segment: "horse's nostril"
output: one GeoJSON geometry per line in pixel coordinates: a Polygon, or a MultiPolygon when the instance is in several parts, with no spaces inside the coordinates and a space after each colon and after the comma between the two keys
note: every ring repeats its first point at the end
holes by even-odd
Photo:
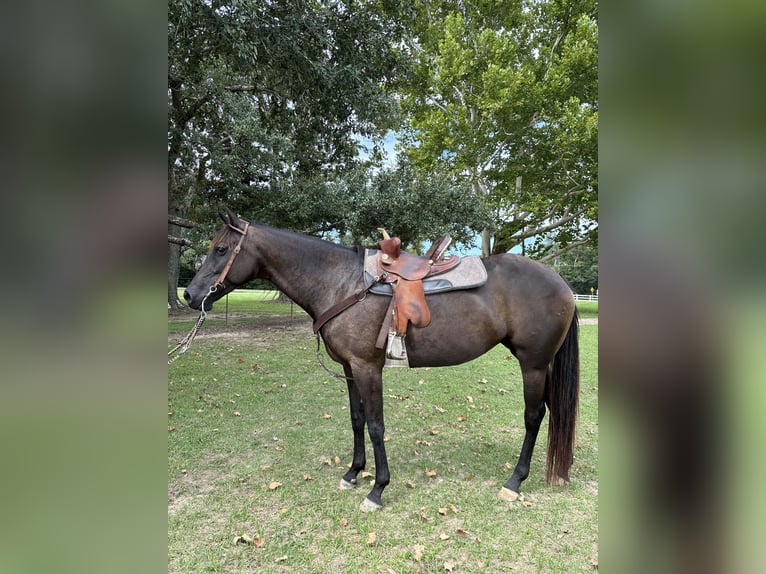
{"type": "Polygon", "coordinates": [[[186,289],[183,296],[184,298],[187,302],[190,302],[192,298],[190,294],[186,289]]]}

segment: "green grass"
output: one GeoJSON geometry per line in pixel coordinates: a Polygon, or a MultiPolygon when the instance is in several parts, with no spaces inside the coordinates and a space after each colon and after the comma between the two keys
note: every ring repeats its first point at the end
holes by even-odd
{"type": "MultiPolygon", "coordinates": [[[[352,440],[345,383],[328,375],[317,363],[315,341],[305,314],[297,308],[291,318],[289,306],[252,301],[252,294],[234,292],[238,305],[270,305],[266,312],[231,318],[228,326],[221,324],[219,303],[189,351],[169,367],[168,446],[168,571],[172,573],[297,572],[445,572],[445,563],[457,572],[593,572],[597,551],[597,456],[598,450],[597,325],[581,325],[581,413],[571,485],[565,488],[544,485],[546,421],[541,429],[529,479],[521,486],[525,502],[507,504],[495,496],[515,465],[523,436],[523,401],[518,363],[500,346],[472,363],[444,369],[385,369],[384,383],[387,447],[392,479],[384,494],[385,507],[377,513],[361,514],[357,507],[370,488],[366,483],[351,492],[336,487],[351,458],[352,440]],[[234,542],[240,534],[255,539],[256,545],[234,542]]],[[[170,325],[193,324],[191,317],[174,317],[170,325]]],[[[372,450],[368,440],[368,471],[374,472],[372,450]]]]}
{"type": "Polygon", "coordinates": [[[598,318],[598,301],[577,301],[576,304],[581,318],[598,318]]]}

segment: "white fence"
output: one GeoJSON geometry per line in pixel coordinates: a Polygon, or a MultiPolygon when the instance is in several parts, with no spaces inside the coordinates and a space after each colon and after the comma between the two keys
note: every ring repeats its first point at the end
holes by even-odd
{"type": "Polygon", "coordinates": [[[576,301],[593,301],[598,302],[598,294],[590,295],[578,294],[574,294],[574,297],[576,301]]]}

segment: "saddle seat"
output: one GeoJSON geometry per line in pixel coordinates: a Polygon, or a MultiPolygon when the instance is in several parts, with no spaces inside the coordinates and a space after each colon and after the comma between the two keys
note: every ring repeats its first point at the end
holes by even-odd
{"type": "Polygon", "coordinates": [[[401,240],[397,237],[392,238],[384,231],[384,239],[378,242],[379,251],[377,260],[378,276],[380,282],[391,286],[393,297],[391,305],[393,311],[387,315],[382,334],[391,318],[394,333],[400,337],[404,336],[410,323],[417,327],[426,327],[430,322],[430,311],[427,304],[423,284],[423,279],[444,273],[458,266],[461,258],[454,255],[444,258],[444,252],[452,240],[447,235],[434,242],[424,258],[401,250],[401,240]]]}

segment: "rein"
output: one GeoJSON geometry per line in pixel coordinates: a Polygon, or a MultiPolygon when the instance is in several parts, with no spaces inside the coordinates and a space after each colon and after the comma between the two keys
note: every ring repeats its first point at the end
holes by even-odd
{"type": "Polygon", "coordinates": [[[176,360],[187,351],[203,324],[207,314],[205,310],[205,303],[208,297],[217,291],[218,287],[223,285],[224,280],[229,272],[236,257],[239,253],[251,222],[245,221],[244,229],[240,229],[228,223],[229,228],[241,234],[237,244],[231,254],[224,268],[203,299],[200,308],[200,315],[192,329],[181,342],[168,352],[168,366],[176,360]]]}

